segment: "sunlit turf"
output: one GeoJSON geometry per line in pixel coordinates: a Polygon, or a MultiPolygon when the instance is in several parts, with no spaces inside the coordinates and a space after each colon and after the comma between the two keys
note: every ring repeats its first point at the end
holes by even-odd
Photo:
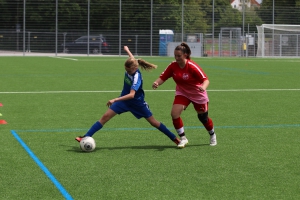
{"type": "MultiPolygon", "coordinates": [[[[1,151],[1,199],[63,199],[62,188],[74,199],[234,199],[300,199],[299,182],[300,178],[299,169],[299,131],[300,125],[299,120],[300,76],[299,59],[223,58],[199,58],[195,59],[202,67],[210,79],[209,94],[209,115],[213,119],[219,145],[213,147],[209,147],[209,136],[200,123],[192,105],[182,115],[189,144],[185,149],[179,149],[164,135],[155,129],[143,119],[138,120],[128,113],[117,116],[107,123],[102,130],[93,135],[98,146],[93,153],[83,153],[74,138],[85,133],[88,129],[107,109],[106,104],[108,100],[119,95],[123,85],[124,69],[123,65],[126,57],[69,57],[72,59],[47,57],[1,57],[0,76],[0,101],[3,105],[0,109],[0,119],[7,121],[7,125],[0,125],[2,140],[1,151]],[[57,187],[30,155],[33,153],[63,188],[57,187]],[[29,149],[24,149],[12,133],[13,130],[29,149]]],[[[175,133],[170,115],[175,86],[173,80],[169,80],[156,91],[151,90],[151,84],[174,58],[167,57],[141,57],[159,66],[152,72],[143,72],[146,99],[155,117],[161,121],[175,133]]]]}

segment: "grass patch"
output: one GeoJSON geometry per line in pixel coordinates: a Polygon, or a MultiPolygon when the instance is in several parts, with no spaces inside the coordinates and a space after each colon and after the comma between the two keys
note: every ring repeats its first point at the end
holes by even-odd
{"type": "MultiPolygon", "coordinates": [[[[182,115],[189,144],[185,149],[177,149],[169,139],[151,126],[143,119],[138,120],[128,113],[117,116],[106,124],[104,128],[94,135],[97,145],[96,150],[91,153],[81,152],[78,143],[74,140],[75,136],[83,135],[88,129],[107,109],[106,104],[109,99],[116,97],[120,94],[123,84],[125,57],[72,57],[73,60],[48,57],[1,57],[0,92],[0,102],[4,105],[0,108],[1,118],[9,123],[0,127],[1,135],[5,142],[1,148],[1,199],[64,199],[60,189],[56,187],[15,138],[11,132],[13,129],[29,149],[51,173],[68,193],[75,199],[167,199],[300,199],[299,183],[300,175],[299,147],[300,139],[298,135],[300,126],[298,119],[300,115],[298,108],[300,84],[298,79],[300,71],[298,59],[203,58],[195,59],[202,67],[210,79],[208,91],[210,100],[209,113],[214,122],[218,140],[218,146],[209,147],[209,137],[197,118],[191,105],[182,115]]],[[[143,72],[146,100],[155,116],[175,133],[170,115],[175,85],[171,79],[154,92],[151,88],[152,83],[173,59],[168,57],[145,57],[144,59],[158,65],[158,69],[151,72],[143,72]]]]}

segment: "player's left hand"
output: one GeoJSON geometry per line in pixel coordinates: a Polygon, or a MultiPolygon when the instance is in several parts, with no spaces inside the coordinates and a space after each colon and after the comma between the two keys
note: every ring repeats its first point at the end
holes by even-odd
{"type": "Polygon", "coordinates": [[[200,92],[204,92],[206,90],[201,86],[199,86],[199,88],[200,92]]]}
{"type": "Polygon", "coordinates": [[[108,101],[106,105],[109,107],[115,102],[115,99],[112,99],[108,101]]]}

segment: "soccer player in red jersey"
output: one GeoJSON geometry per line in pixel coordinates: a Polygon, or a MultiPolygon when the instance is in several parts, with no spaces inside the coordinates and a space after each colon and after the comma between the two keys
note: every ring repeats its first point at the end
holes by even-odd
{"type": "Polygon", "coordinates": [[[174,53],[175,61],[171,62],[165,70],[161,74],[159,78],[153,83],[152,88],[156,89],[168,79],[172,77],[176,84],[176,92],[172,108],[171,114],[174,126],[178,134],[181,138],[181,141],[178,145],[179,148],[184,148],[188,144],[188,140],[185,135],[184,129],[183,122],[180,116],[183,111],[187,108],[190,103],[192,103],[197,114],[198,118],[208,132],[210,136],[210,146],[216,146],[217,142],[212,119],[208,115],[208,104],[209,100],[208,95],[206,90],[209,84],[208,78],[202,68],[190,58],[191,52],[190,47],[186,43],[182,43],[175,48],[174,53]]]}

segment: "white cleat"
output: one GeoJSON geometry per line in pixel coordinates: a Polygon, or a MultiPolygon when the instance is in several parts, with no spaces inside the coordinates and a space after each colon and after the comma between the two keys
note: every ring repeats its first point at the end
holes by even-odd
{"type": "Polygon", "coordinates": [[[210,135],[210,146],[216,146],[217,144],[216,134],[215,133],[212,135],[210,135]]]}
{"type": "Polygon", "coordinates": [[[182,139],[178,145],[176,146],[179,148],[183,148],[188,144],[188,140],[186,139],[182,139]]]}

